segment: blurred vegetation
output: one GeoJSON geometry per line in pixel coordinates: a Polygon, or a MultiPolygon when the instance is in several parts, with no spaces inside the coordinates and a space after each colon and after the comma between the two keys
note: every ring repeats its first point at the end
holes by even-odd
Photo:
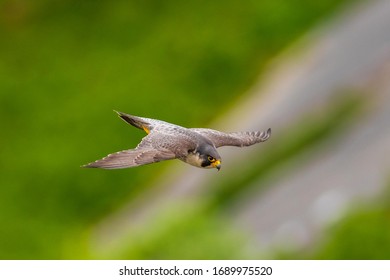
{"type": "Polygon", "coordinates": [[[201,203],[197,206],[188,206],[191,202],[186,203],[180,202],[171,209],[166,210],[158,215],[157,219],[139,229],[136,233],[132,232],[121,242],[119,248],[113,248],[107,253],[115,259],[191,259],[195,260],[200,259],[243,259],[248,258],[242,250],[246,245],[245,241],[248,237],[238,229],[233,229],[228,218],[222,216],[217,213],[209,211],[201,203]]]}
{"type": "MultiPolygon", "coordinates": [[[[79,169],[79,166],[114,151],[134,147],[143,135],[140,131],[128,128],[116,118],[112,108],[137,115],[159,118],[187,126],[204,126],[216,115],[234,105],[234,101],[253,84],[269,60],[320,20],[324,19],[345,1],[331,0],[305,1],[227,1],[223,3],[212,1],[143,0],[135,1],[89,1],[8,0],[0,2],[0,125],[2,131],[0,169],[0,259],[32,259],[93,258],[89,251],[88,234],[90,228],[99,220],[148,188],[169,163],[147,166],[137,169],[112,171],[79,169]]],[[[169,227],[160,235],[152,237],[140,245],[140,249],[124,252],[123,257],[138,258],[238,258],[236,247],[244,237],[226,228],[226,235],[216,234],[226,227],[220,217],[211,211],[200,209],[199,215],[190,219],[183,225],[181,234],[174,234],[176,226],[169,227]],[[169,238],[178,238],[183,243],[192,245],[181,251],[170,248],[169,238]],[[222,242],[231,244],[226,250],[220,250],[222,242]],[[207,248],[214,244],[212,254],[207,248]]]]}
{"type": "Polygon", "coordinates": [[[372,204],[363,203],[361,205],[353,207],[341,221],[330,228],[327,233],[330,236],[322,247],[317,250],[313,257],[317,259],[369,259],[390,260],[390,184],[387,189],[387,193],[372,204]]]}

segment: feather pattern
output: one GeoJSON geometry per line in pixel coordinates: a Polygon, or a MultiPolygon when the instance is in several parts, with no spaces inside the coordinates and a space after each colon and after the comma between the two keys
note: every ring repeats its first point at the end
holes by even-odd
{"type": "Polygon", "coordinates": [[[175,155],[170,151],[164,151],[140,149],[135,149],[133,150],[126,150],[114,153],[107,156],[101,159],[86,165],[83,167],[95,168],[112,169],[116,169],[134,167],[138,166],[157,162],[165,160],[174,159],[175,155]]]}
{"type": "Polygon", "coordinates": [[[222,146],[249,146],[257,143],[266,141],[271,135],[271,129],[264,131],[226,133],[215,130],[202,128],[192,128],[190,129],[163,121],[129,115],[125,113],[117,112],[121,119],[135,127],[144,130],[147,134],[141,141],[136,148],[113,153],[101,159],[83,166],[82,167],[112,169],[127,168],[173,159],[178,159],[198,167],[206,168],[215,167],[220,168],[220,164],[212,165],[212,162],[220,162],[220,157],[216,148],[222,146]]]}
{"type": "Polygon", "coordinates": [[[192,130],[202,135],[207,138],[212,142],[213,142],[216,148],[223,146],[236,146],[241,147],[246,146],[250,146],[254,144],[266,141],[271,135],[271,131],[270,127],[267,131],[239,132],[226,133],[211,129],[201,128],[192,128],[192,130]]]}

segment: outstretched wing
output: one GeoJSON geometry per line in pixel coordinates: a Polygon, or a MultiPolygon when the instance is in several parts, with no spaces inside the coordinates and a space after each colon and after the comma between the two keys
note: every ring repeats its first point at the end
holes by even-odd
{"type": "Polygon", "coordinates": [[[168,150],[161,150],[136,148],[132,150],[126,150],[111,154],[101,159],[83,166],[82,167],[92,168],[115,169],[134,167],[147,164],[158,162],[175,158],[175,154],[168,150]]]}
{"type": "Polygon", "coordinates": [[[271,135],[271,131],[270,127],[267,131],[239,132],[226,133],[211,129],[199,128],[192,128],[192,130],[211,140],[217,148],[223,146],[239,146],[237,147],[249,146],[257,143],[266,141],[271,135]]]}

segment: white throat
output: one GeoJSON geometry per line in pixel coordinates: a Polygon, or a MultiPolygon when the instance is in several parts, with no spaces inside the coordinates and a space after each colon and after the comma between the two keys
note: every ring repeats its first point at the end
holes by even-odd
{"type": "Polygon", "coordinates": [[[185,159],[185,162],[191,165],[198,167],[202,167],[201,164],[202,164],[202,160],[199,156],[199,153],[189,153],[185,159]]]}

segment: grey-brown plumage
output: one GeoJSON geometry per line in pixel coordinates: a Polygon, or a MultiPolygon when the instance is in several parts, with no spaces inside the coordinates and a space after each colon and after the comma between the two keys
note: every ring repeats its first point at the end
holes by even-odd
{"type": "Polygon", "coordinates": [[[271,136],[271,129],[264,131],[226,133],[215,130],[202,128],[186,128],[160,120],[138,117],[119,112],[117,112],[120,118],[132,125],[145,131],[148,135],[144,137],[135,149],[126,150],[111,154],[101,159],[83,166],[85,167],[111,169],[128,168],[157,162],[165,160],[178,159],[197,167],[206,168],[216,168],[219,170],[221,166],[221,158],[216,149],[222,146],[236,146],[243,147],[266,141],[271,136]]]}

